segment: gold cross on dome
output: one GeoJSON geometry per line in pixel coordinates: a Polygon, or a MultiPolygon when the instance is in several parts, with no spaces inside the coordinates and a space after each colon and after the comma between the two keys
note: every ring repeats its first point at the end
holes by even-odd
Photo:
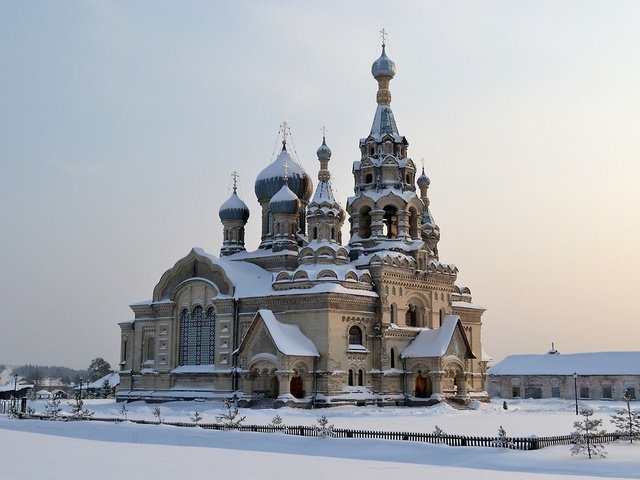
{"type": "Polygon", "coordinates": [[[323,138],[326,137],[326,134],[328,130],[327,130],[325,126],[322,126],[321,129],[322,135],[323,133],[323,138]]]}

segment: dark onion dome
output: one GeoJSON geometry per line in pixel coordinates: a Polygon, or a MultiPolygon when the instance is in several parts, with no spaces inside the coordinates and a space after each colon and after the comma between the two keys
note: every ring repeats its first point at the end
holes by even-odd
{"type": "Polygon", "coordinates": [[[321,146],[319,147],[317,151],[317,155],[319,159],[328,159],[330,158],[332,153],[330,149],[326,144],[325,138],[323,136],[323,141],[321,146]]]}
{"type": "Polygon", "coordinates": [[[430,185],[430,180],[426,175],[423,167],[422,172],[422,174],[418,177],[417,182],[418,187],[423,188],[428,188],[430,185]]]}
{"type": "Polygon", "coordinates": [[[279,191],[272,197],[269,203],[269,208],[272,213],[287,213],[294,214],[298,212],[301,206],[301,203],[297,195],[285,184],[283,184],[279,191]]]}
{"type": "Polygon", "coordinates": [[[287,165],[288,177],[287,184],[297,197],[306,201],[310,199],[313,192],[313,185],[310,177],[304,170],[289,154],[286,150],[286,146],[283,144],[283,148],[278,157],[259,174],[255,182],[255,193],[259,202],[270,199],[281,189],[285,182],[284,173],[285,169],[284,166],[287,165]]]}
{"type": "Polygon", "coordinates": [[[373,63],[371,68],[371,72],[374,78],[384,77],[388,77],[393,78],[396,72],[396,68],[395,64],[386,54],[385,50],[385,46],[383,43],[382,48],[382,53],[380,57],[373,63]]]}
{"type": "Polygon", "coordinates": [[[240,199],[235,190],[234,191],[231,196],[222,205],[219,210],[219,214],[221,221],[242,221],[246,223],[249,217],[250,213],[249,209],[244,202],[240,199]]]}

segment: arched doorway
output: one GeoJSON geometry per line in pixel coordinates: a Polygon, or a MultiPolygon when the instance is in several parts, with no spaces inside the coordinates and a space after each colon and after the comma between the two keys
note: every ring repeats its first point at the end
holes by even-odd
{"type": "Polygon", "coordinates": [[[415,397],[422,398],[429,398],[432,394],[432,388],[430,379],[428,376],[424,376],[421,371],[419,371],[415,381],[415,397]]]}
{"type": "Polygon", "coordinates": [[[303,386],[303,380],[299,375],[292,378],[290,382],[290,393],[296,398],[304,398],[305,394],[303,386]]]}

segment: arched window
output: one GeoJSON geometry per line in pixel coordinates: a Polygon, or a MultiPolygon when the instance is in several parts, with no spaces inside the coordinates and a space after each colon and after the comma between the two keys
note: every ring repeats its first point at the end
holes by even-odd
{"type": "Polygon", "coordinates": [[[405,322],[407,326],[416,327],[417,325],[417,309],[415,305],[409,303],[408,308],[408,309],[406,313],[406,317],[405,322]]]}
{"type": "Polygon", "coordinates": [[[362,333],[361,329],[357,326],[352,326],[349,330],[349,344],[352,345],[362,345],[362,333]]]}
{"type": "Polygon", "coordinates": [[[442,326],[444,318],[445,318],[446,313],[444,309],[442,308],[439,313],[439,326],[442,326]]]}
{"type": "Polygon", "coordinates": [[[365,183],[367,184],[371,184],[373,181],[373,174],[369,173],[365,175],[365,183]]]}
{"type": "Polygon", "coordinates": [[[391,348],[390,351],[390,368],[395,368],[395,348],[391,348]]]}
{"type": "Polygon", "coordinates": [[[359,234],[361,238],[365,239],[371,237],[371,217],[370,213],[372,208],[366,207],[360,211],[359,220],[359,234]]]}
{"type": "Polygon", "coordinates": [[[363,386],[364,384],[364,373],[362,369],[359,369],[358,372],[358,384],[359,386],[363,386]]]}
{"type": "Polygon", "coordinates": [[[313,227],[313,238],[315,241],[318,237],[318,229],[317,227],[313,227]]]}
{"type": "Polygon", "coordinates": [[[154,360],[155,356],[155,338],[153,337],[148,337],[146,343],[146,359],[149,360],[154,360]]]}
{"type": "Polygon", "coordinates": [[[409,216],[409,233],[410,237],[418,239],[420,236],[418,222],[419,219],[417,211],[415,208],[411,207],[409,210],[410,215],[409,216]]]}
{"type": "Polygon", "coordinates": [[[348,384],[349,386],[353,386],[354,384],[354,373],[352,369],[349,369],[348,374],[348,384]]]}
{"type": "Polygon", "coordinates": [[[391,305],[391,323],[396,324],[397,324],[397,307],[395,303],[391,305]]]}
{"type": "Polygon", "coordinates": [[[188,309],[183,309],[181,314],[180,325],[179,365],[206,365],[214,364],[215,354],[214,348],[215,344],[215,311],[212,307],[207,310],[206,317],[201,306],[196,306],[190,316],[188,309]]]}
{"type": "Polygon", "coordinates": [[[384,232],[386,237],[390,239],[397,238],[398,230],[397,209],[392,206],[385,206],[384,209],[384,220],[383,218],[384,226],[384,232]]]}
{"type": "Polygon", "coordinates": [[[335,240],[335,227],[331,227],[331,240],[335,240]]]}

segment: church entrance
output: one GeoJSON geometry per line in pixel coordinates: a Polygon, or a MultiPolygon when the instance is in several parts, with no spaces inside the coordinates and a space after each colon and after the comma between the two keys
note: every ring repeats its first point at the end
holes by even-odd
{"type": "Polygon", "coordinates": [[[421,371],[419,371],[415,383],[415,396],[419,398],[426,398],[432,396],[432,388],[430,378],[423,376],[421,371]]]}
{"type": "Polygon", "coordinates": [[[291,379],[290,384],[290,393],[296,398],[304,398],[305,394],[303,387],[303,381],[300,376],[296,376],[291,379]]]}

